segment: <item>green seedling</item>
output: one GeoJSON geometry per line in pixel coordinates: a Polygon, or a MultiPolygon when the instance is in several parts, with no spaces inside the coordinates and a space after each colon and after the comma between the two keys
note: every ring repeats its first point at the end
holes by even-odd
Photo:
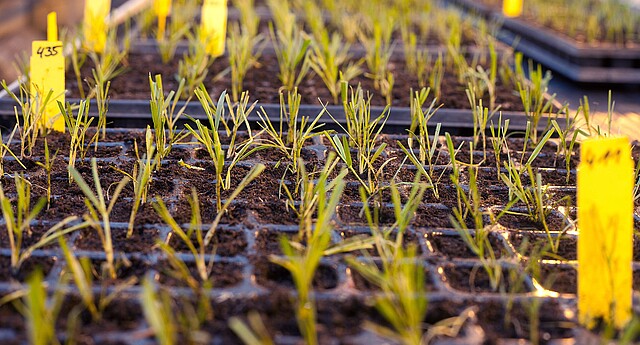
{"type": "Polygon", "coordinates": [[[106,286],[102,286],[101,292],[98,296],[94,295],[92,288],[93,284],[93,276],[90,259],[86,257],[79,259],[74,255],[64,239],[61,235],[58,239],[66,264],[63,274],[67,274],[71,275],[71,279],[78,290],[84,307],[89,311],[94,321],[101,321],[104,310],[111,302],[120,295],[122,291],[135,285],[137,281],[137,277],[131,277],[122,283],[118,284],[113,292],[107,293],[106,286]]]}
{"type": "Polygon", "coordinates": [[[530,60],[529,65],[529,74],[530,82],[520,82],[517,84],[524,111],[531,124],[529,136],[534,143],[538,143],[537,131],[544,114],[550,113],[553,109],[553,102],[555,98],[555,94],[551,95],[547,100],[546,95],[548,87],[551,77],[549,70],[543,75],[541,64],[536,69],[533,68],[533,64],[530,60]]]}
{"type": "Polygon", "coordinates": [[[140,300],[145,319],[149,325],[159,344],[164,345],[176,345],[178,340],[176,322],[172,308],[171,298],[168,293],[163,293],[157,294],[154,282],[149,278],[145,278],[142,283],[142,290],[140,294],[140,300]]]}
{"type": "Polygon", "coordinates": [[[9,136],[7,138],[6,142],[4,142],[4,137],[0,131],[0,177],[4,177],[5,175],[4,165],[5,161],[5,156],[8,154],[13,157],[16,161],[22,168],[26,170],[26,168],[19,158],[15,155],[11,149],[11,143],[15,134],[18,129],[18,125],[16,125],[9,136]]]}
{"type": "Polygon", "coordinates": [[[258,115],[260,119],[259,126],[262,127],[267,138],[259,141],[263,148],[275,148],[284,154],[287,159],[292,162],[288,165],[289,170],[300,180],[300,161],[302,149],[307,141],[321,135],[320,129],[325,124],[317,124],[326,111],[325,109],[312,119],[308,116],[300,116],[299,109],[301,101],[301,96],[295,88],[292,92],[288,92],[286,100],[284,94],[280,92],[280,120],[277,128],[263,109],[258,115]]]}
{"type": "Polygon", "coordinates": [[[312,175],[308,174],[301,158],[299,164],[301,171],[301,180],[299,196],[299,200],[296,200],[295,195],[285,184],[280,185],[285,191],[288,198],[286,202],[288,208],[293,209],[299,220],[299,228],[298,239],[301,241],[312,236],[313,224],[313,217],[318,205],[318,192],[321,187],[327,192],[331,192],[336,185],[335,181],[339,181],[343,179],[347,173],[345,169],[338,177],[330,182],[328,182],[329,176],[335,169],[338,162],[335,158],[335,154],[330,153],[327,159],[324,167],[320,173],[317,180],[312,179],[312,175]]]}
{"type": "Polygon", "coordinates": [[[240,23],[242,30],[243,34],[250,37],[255,37],[258,33],[258,29],[260,18],[255,9],[254,0],[232,0],[234,7],[238,9],[240,13],[240,23]]]}
{"type": "Polygon", "coordinates": [[[227,40],[227,44],[229,63],[231,71],[231,82],[232,98],[234,102],[238,102],[243,90],[244,79],[249,69],[256,65],[261,55],[266,43],[265,39],[262,35],[258,34],[252,36],[248,35],[249,29],[241,29],[237,23],[233,23],[229,31],[229,35],[227,40]]]}
{"type": "Polygon", "coordinates": [[[317,184],[317,217],[315,226],[310,236],[306,238],[306,247],[301,244],[292,245],[286,237],[281,238],[281,248],[284,256],[271,256],[270,260],[286,269],[291,273],[296,287],[297,293],[295,312],[300,331],[306,343],[310,345],[318,344],[316,324],[316,315],[315,300],[312,290],[312,284],[313,278],[323,256],[330,243],[332,227],[332,219],[346,183],[342,178],[336,178],[332,183],[334,184],[330,197],[327,196],[327,186],[323,184],[317,184]]]}
{"type": "Polygon", "coordinates": [[[348,83],[342,82],[342,97],[346,123],[346,128],[332,117],[337,124],[347,136],[341,138],[335,134],[332,138],[328,133],[324,134],[330,139],[330,143],[337,153],[339,158],[345,163],[347,167],[366,190],[369,196],[375,196],[380,190],[380,184],[385,167],[393,159],[385,160],[378,168],[374,165],[386,147],[386,143],[382,143],[376,148],[376,142],[389,116],[389,107],[387,106],[377,118],[371,118],[370,96],[365,99],[363,89],[359,86],[348,95],[348,83]],[[351,154],[351,149],[355,149],[357,153],[355,164],[351,154]]]}
{"type": "Polygon", "coordinates": [[[187,35],[189,44],[187,52],[183,54],[183,58],[179,61],[178,72],[178,77],[185,80],[185,84],[186,92],[182,95],[185,97],[191,97],[200,84],[204,82],[208,74],[209,68],[213,63],[215,58],[208,54],[206,50],[206,46],[200,38],[203,33],[200,33],[201,29],[198,29],[195,35],[190,33],[187,35]]]}
{"type": "Polygon", "coordinates": [[[106,262],[110,278],[116,278],[116,272],[114,262],[114,253],[112,241],[110,218],[110,214],[122,190],[130,180],[125,176],[118,184],[108,203],[107,203],[99,178],[96,158],[91,158],[92,176],[94,183],[95,192],[91,189],[82,176],[74,167],[68,167],[72,178],[81,190],[85,196],[84,203],[88,211],[84,216],[86,223],[97,232],[102,243],[106,258],[106,262]]]}
{"type": "Polygon", "coordinates": [[[48,105],[56,98],[52,90],[45,94],[42,90],[36,90],[34,95],[30,92],[30,85],[20,84],[18,96],[10,89],[3,79],[0,84],[12,100],[19,105],[14,107],[14,112],[16,120],[16,125],[19,129],[21,147],[20,154],[20,158],[30,157],[40,135],[45,135],[48,131],[43,125],[44,112],[48,105]]]}
{"type": "Polygon", "coordinates": [[[229,326],[245,345],[273,345],[275,344],[270,335],[260,316],[257,312],[253,311],[247,315],[248,325],[243,322],[239,317],[231,317],[229,321],[229,326]]]}
{"type": "Polygon", "coordinates": [[[490,129],[491,135],[489,139],[492,146],[494,156],[496,163],[496,170],[497,178],[500,178],[500,170],[502,166],[502,154],[505,153],[507,154],[509,160],[511,159],[510,154],[508,146],[507,134],[508,132],[510,121],[508,118],[503,123],[502,118],[502,113],[499,114],[497,129],[492,120],[489,127],[490,129]]]}
{"type": "Polygon", "coordinates": [[[11,267],[14,272],[18,270],[24,261],[28,259],[34,250],[44,247],[54,241],[59,237],[84,227],[84,223],[67,228],[65,228],[68,224],[76,220],[78,217],[72,216],[66,218],[55,225],[42,235],[40,239],[34,244],[27,248],[23,249],[23,236],[26,234],[31,236],[30,225],[37,217],[46,204],[46,198],[40,198],[32,209],[31,202],[30,184],[25,178],[18,174],[14,174],[14,178],[16,189],[16,195],[15,208],[9,198],[5,195],[4,188],[0,184],[0,207],[7,231],[11,253],[11,267]]]}
{"type": "Polygon", "coordinates": [[[436,154],[437,146],[441,125],[440,123],[436,124],[433,139],[430,138],[428,125],[429,121],[435,114],[439,107],[435,107],[436,99],[432,101],[426,111],[422,110],[431,89],[426,88],[422,88],[419,92],[415,92],[411,100],[411,124],[409,130],[408,147],[406,147],[399,141],[397,142],[401,149],[405,154],[411,163],[415,165],[420,173],[426,177],[431,185],[435,197],[439,200],[439,195],[437,183],[433,183],[434,180],[439,181],[443,177],[444,171],[437,177],[435,175],[435,165],[440,153],[436,154]],[[419,152],[417,157],[413,149],[415,144],[419,152]],[[428,171],[424,168],[428,165],[428,171]]]}
{"type": "Polygon", "coordinates": [[[44,162],[37,161],[36,164],[44,169],[46,174],[46,178],[47,184],[46,188],[47,196],[46,201],[47,199],[47,209],[49,208],[51,199],[51,175],[53,168],[53,164],[57,156],[58,150],[51,156],[50,153],[48,143],[45,137],[44,146],[44,162]]]}
{"type": "Polygon", "coordinates": [[[343,42],[342,38],[338,33],[334,33],[329,41],[328,35],[326,39],[316,39],[311,46],[312,50],[309,56],[309,63],[314,72],[322,79],[333,98],[334,104],[338,104],[338,98],[340,94],[342,80],[347,82],[362,73],[360,66],[361,62],[345,64],[350,58],[349,52],[350,44],[343,42]]]}
{"type": "MultiPolygon", "coordinates": [[[[174,145],[184,139],[188,135],[182,131],[177,131],[177,125],[178,121],[185,111],[189,103],[191,96],[179,108],[179,101],[184,96],[186,80],[181,79],[177,91],[171,91],[165,96],[161,75],[156,75],[154,80],[149,74],[149,80],[151,92],[150,108],[154,131],[155,153],[154,157],[156,168],[159,169],[161,165],[161,161],[167,157],[171,151],[174,145]]],[[[150,160],[152,156],[147,156],[150,160]]]]}
{"type": "Polygon", "coordinates": [[[227,122],[224,120],[226,91],[222,93],[219,98],[217,104],[214,104],[205,87],[202,84],[196,91],[196,95],[203,107],[207,116],[208,126],[199,120],[193,120],[197,129],[195,129],[188,124],[184,125],[199,143],[203,145],[214,165],[214,173],[216,177],[216,207],[219,212],[222,208],[222,190],[226,190],[230,188],[230,178],[233,168],[241,161],[260,149],[259,147],[252,147],[255,138],[251,137],[239,144],[235,144],[235,137],[240,126],[246,123],[246,117],[247,113],[240,114],[242,118],[234,117],[233,127],[229,128],[227,122]],[[221,125],[227,130],[227,134],[233,138],[231,144],[225,151],[221,141],[219,131],[222,130],[221,125]],[[224,159],[231,159],[226,164],[224,159]]]}
{"type": "Polygon", "coordinates": [[[30,344],[37,345],[59,345],[60,341],[58,339],[55,325],[61,309],[64,298],[64,293],[62,289],[57,289],[53,296],[49,300],[47,293],[43,275],[40,270],[36,270],[27,281],[27,292],[23,299],[23,311],[26,321],[27,334],[30,344]]]}
{"type": "MultiPolygon", "coordinates": [[[[69,157],[68,168],[75,168],[77,159],[84,160],[89,146],[85,144],[86,136],[88,130],[93,120],[94,119],[89,117],[89,109],[90,103],[86,100],[81,100],[77,115],[74,117],[71,104],[67,102],[66,106],[63,106],[62,103],[58,103],[58,105],[64,118],[66,127],[71,137],[69,151],[69,157]]],[[[70,184],[72,181],[71,173],[68,174],[70,184]]]]}
{"type": "Polygon", "coordinates": [[[129,173],[119,169],[113,168],[127,177],[133,182],[133,189],[134,193],[133,198],[133,203],[128,225],[127,238],[132,236],[135,223],[135,219],[141,205],[147,202],[148,191],[153,178],[153,172],[157,165],[159,165],[158,161],[153,162],[151,158],[154,154],[155,148],[153,142],[151,130],[148,125],[145,135],[146,153],[141,159],[138,152],[138,147],[137,142],[134,141],[134,149],[137,159],[137,163],[133,167],[133,171],[129,173]]]}

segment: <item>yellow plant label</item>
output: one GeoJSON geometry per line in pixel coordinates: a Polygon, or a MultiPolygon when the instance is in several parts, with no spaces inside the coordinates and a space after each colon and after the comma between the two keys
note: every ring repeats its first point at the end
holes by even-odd
{"type": "Polygon", "coordinates": [[[171,11],[171,0],[154,0],[154,9],[157,16],[158,23],[157,40],[160,40],[164,38],[166,29],[166,24],[167,18],[171,11]]]}
{"type": "Polygon", "coordinates": [[[107,39],[108,25],[107,20],[110,12],[111,0],[85,0],[84,18],[82,27],[83,31],[83,44],[86,49],[98,53],[104,52],[107,39]]]}
{"type": "Polygon", "coordinates": [[[507,17],[518,17],[522,15],[523,9],[523,1],[525,0],[503,0],[503,14],[507,17]]]}
{"type": "Polygon", "coordinates": [[[38,113],[42,110],[41,124],[47,128],[51,128],[57,131],[64,132],[64,120],[57,104],[58,101],[64,103],[65,99],[65,63],[62,42],[57,40],[57,30],[56,17],[55,12],[48,15],[48,38],[51,40],[43,41],[32,41],[32,53],[30,59],[30,83],[31,105],[34,112],[38,113]]]}
{"type": "Polygon", "coordinates": [[[589,139],[581,143],[581,161],[577,175],[577,196],[579,237],[578,242],[578,309],[580,322],[587,327],[593,327],[599,317],[621,329],[632,317],[632,265],[633,243],[633,165],[628,138],[623,137],[589,139]]]}
{"type": "Polygon", "coordinates": [[[201,32],[200,30],[202,44],[205,44],[207,53],[212,56],[216,57],[224,54],[225,47],[227,20],[227,0],[204,0],[201,13],[201,32]]]}

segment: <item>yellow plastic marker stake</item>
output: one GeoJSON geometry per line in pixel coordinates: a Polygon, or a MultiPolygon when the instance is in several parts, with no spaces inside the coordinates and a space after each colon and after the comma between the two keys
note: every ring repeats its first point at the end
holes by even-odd
{"type": "Polygon", "coordinates": [[[154,0],[154,6],[155,12],[157,16],[158,23],[157,40],[161,40],[164,39],[166,28],[166,24],[167,18],[171,11],[171,0],[154,0]]]}
{"type": "Polygon", "coordinates": [[[215,57],[222,55],[225,50],[226,31],[227,21],[227,0],[204,0],[201,13],[201,40],[203,44],[205,44],[207,53],[212,56],[215,57]]]}
{"type": "Polygon", "coordinates": [[[579,236],[578,245],[578,306],[580,323],[588,327],[594,327],[594,319],[601,318],[621,329],[631,318],[632,305],[633,201],[633,166],[628,139],[623,137],[608,138],[588,139],[581,144],[581,161],[577,176],[577,195],[579,236]]]}
{"type": "Polygon", "coordinates": [[[83,44],[86,49],[98,53],[102,53],[105,49],[107,38],[107,33],[108,29],[107,20],[110,12],[111,0],[85,0],[85,5],[83,27],[83,44]]]}
{"type": "Polygon", "coordinates": [[[522,15],[523,9],[523,0],[503,0],[503,14],[507,17],[518,17],[522,15]]]}
{"type": "Polygon", "coordinates": [[[37,112],[44,107],[41,119],[41,124],[47,128],[51,128],[57,131],[64,132],[64,120],[60,112],[57,102],[65,103],[65,62],[63,54],[63,46],[61,41],[58,41],[57,16],[54,11],[47,16],[47,26],[48,28],[46,41],[32,41],[32,54],[30,58],[30,77],[31,83],[30,88],[32,109],[37,112]]]}

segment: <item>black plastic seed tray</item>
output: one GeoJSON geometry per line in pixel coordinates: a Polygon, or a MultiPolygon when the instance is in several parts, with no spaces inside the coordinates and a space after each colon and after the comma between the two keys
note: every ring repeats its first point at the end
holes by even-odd
{"type": "MultiPolygon", "coordinates": [[[[425,323],[429,325],[455,316],[464,321],[460,332],[452,336],[437,336],[435,344],[518,343],[532,337],[530,307],[537,305],[537,334],[548,343],[580,342],[599,337],[576,326],[576,235],[573,226],[575,212],[557,207],[548,218],[553,237],[562,236],[559,253],[540,262],[540,276],[535,276],[524,269],[530,253],[522,246],[523,242],[542,243],[548,235],[524,216],[510,215],[487,229],[497,265],[504,277],[497,289],[493,289],[484,267],[450,223],[449,216],[456,204],[454,190],[448,176],[450,158],[442,138],[437,147],[436,174],[445,171],[439,182],[439,199],[429,189],[404,235],[404,245],[417,245],[417,256],[411,259],[425,271],[425,292],[429,305],[425,323]]],[[[282,255],[279,244],[281,236],[294,237],[298,230],[296,215],[285,206],[278,189],[287,162],[275,152],[261,151],[236,167],[240,176],[258,161],[270,167],[240,194],[217,230],[209,257],[213,259],[212,288],[206,296],[215,315],[199,326],[206,344],[239,344],[226,322],[233,316],[244,317],[251,311],[258,311],[278,344],[292,344],[301,342],[293,311],[296,295],[293,281],[287,271],[269,260],[270,255],[282,255]]],[[[166,243],[176,251],[196,279],[194,259],[188,249],[154,212],[149,203],[144,205],[136,219],[133,238],[125,237],[132,193],[127,188],[111,214],[118,280],[94,278],[94,293],[115,292],[120,284],[130,278],[148,278],[168,290],[177,302],[173,307],[196,302],[194,293],[184,282],[172,276],[166,256],[157,246],[158,240],[166,243]]],[[[380,291],[348,265],[344,253],[323,258],[314,278],[314,290],[318,312],[318,328],[322,344],[373,344],[387,341],[364,326],[364,322],[385,322],[372,305],[380,291]]],[[[161,197],[177,221],[185,227],[189,219],[189,205],[186,198],[193,186],[199,191],[203,225],[215,218],[211,165],[202,149],[193,144],[177,144],[154,176],[149,197],[161,197]]],[[[81,313],[79,338],[99,344],[149,344],[151,335],[138,298],[142,289],[139,282],[120,292],[105,310],[102,321],[92,321],[89,315],[81,313]]],[[[66,263],[57,242],[35,251],[16,274],[8,270],[10,254],[4,226],[0,226],[0,298],[21,289],[28,274],[38,266],[44,271],[48,292],[63,291],[67,293],[57,325],[59,335],[63,340],[71,307],[80,303],[79,291],[71,282],[60,284],[57,280],[66,263]]],[[[132,129],[109,129],[106,141],[89,150],[88,158],[97,158],[99,174],[105,192],[123,176],[113,168],[130,171],[135,163],[134,142],[142,143],[144,131],[132,129]]],[[[77,186],[67,183],[66,161],[60,160],[52,173],[53,197],[51,207],[42,213],[32,227],[33,235],[25,236],[25,245],[31,243],[55,222],[69,215],[83,215],[82,196],[77,186]]],[[[357,181],[348,175],[346,189],[335,213],[331,241],[336,245],[354,236],[371,234],[371,230],[361,215],[357,181]]],[[[498,173],[495,163],[465,149],[471,138],[454,137],[459,162],[479,162],[479,184],[484,209],[498,212],[506,203],[507,189],[491,181],[498,173]]],[[[534,164],[549,184],[550,200],[576,194],[572,182],[564,183],[566,172],[557,169],[557,146],[550,141],[534,164]]],[[[106,258],[97,234],[88,228],[74,233],[67,240],[76,256],[89,258],[96,272],[106,258]]],[[[25,320],[12,304],[0,305],[0,343],[27,343],[25,320]]],[[[40,145],[23,170],[11,157],[4,160],[6,174],[21,172],[32,184],[35,197],[43,196],[44,170],[31,162],[41,159],[40,145]]],[[[323,166],[328,149],[323,139],[317,137],[303,149],[310,168],[323,166]]],[[[384,174],[403,182],[413,181],[416,166],[391,164],[384,174]]],[[[397,141],[407,141],[407,135],[385,135],[379,140],[388,144],[382,157],[400,161],[397,141]]],[[[393,206],[388,193],[382,193],[383,203],[380,212],[380,227],[394,224],[393,206]]],[[[382,263],[375,248],[350,253],[356,260],[382,263]]],[[[520,161],[522,154],[523,139],[510,138],[508,151],[514,161],[520,161]]],[[[54,135],[48,138],[50,147],[60,146],[60,155],[65,153],[65,140],[54,135]]],[[[87,162],[75,164],[85,177],[92,175],[87,162]]],[[[2,184],[10,198],[16,193],[11,182],[2,184]]],[[[640,264],[636,262],[634,276],[640,282],[640,264]]],[[[462,168],[462,183],[467,184],[466,169],[462,168]]],[[[575,177],[575,161],[569,176],[575,177]]],[[[634,258],[640,257],[640,249],[636,248],[634,258]]],[[[520,204],[513,211],[525,211],[520,204]]],[[[401,195],[406,196],[407,189],[401,189],[401,195]]]]}
{"type": "Polygon", "coordinates": [[[602,43],[597,45],[579,43],[552,30],[517,19],[507,18],[484,5],[472,0],[447,0],[448,3],[458,6],[469,13],[481,16],[482,18],[500,23],[501,27],[497,36],[503,42],[556,72],[575,82],[611,84],[637,84],[640,79],[640,46],[634,45],[627,45],[623,47],[619,45],[602,43]]]}

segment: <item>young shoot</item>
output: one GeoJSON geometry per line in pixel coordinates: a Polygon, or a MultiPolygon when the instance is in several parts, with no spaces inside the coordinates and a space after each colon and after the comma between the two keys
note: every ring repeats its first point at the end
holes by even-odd
{"type": "Polygon", "coordinates": [[[301,152],[306,142],[317,136],[322,134],[318,131],[324,124],[317,124],[325,112],[325,108],[316,116],[312,119],[307,116],[302,116],[298,113],[301,101],[301,96],[295,88],[293,91],[288,91],[286,99],[282,91],[280,94],[280,117],[279,122],[276,127],[264,110],[257,113],[260,119],[259,125],[264,131],[267,138],[259,142],[264,148],[275,148],[284,154],[287,159],[292,162],[288,165],[289,170],[299,178],[301,152]]]}
{"type": "Polygon", "coordinates": [[[333,98],[333,103],[338,105],[338,98],[340,94],[342,80],[348,82],[362,73],[360,66],[361,62],[351,63],[344,65],[350,58],[349,52],[350,44],[344,42],[339,33],[333,33],[330,40],[328,38],[324,41],[316,39],[311,46],[312,50],[309,56],[309,63],[314,72],[322,79],[333,98]]]}
{"type": "Polygon", "coordinates": [[[139,297],[145,319],[151,328],[156,339],[160,345],[176,345],[178,340],[177,325],[172,308],[171,297],[168,293],[162,291],[159,293],[155,290],[157,289],[153,280],[149,278],[145,278],[142,282],[142,289],[139,297]]]}
{"type": "Polygon", "coordinates": [[[425,176],[433,187],[434,196],[439,200],[438,186],[432,182],[435,180],[439,181],[444,174],[444,170],[439,176],[435,176],[435,166],[440,152],[437,148],[441,124],[437,123],[432,140],[430,137],[428,124],[430,119],[434,116],[439,107],[435,107],[436,99],[432,101],[426,111],[422,109],[431,89],[423,87],[420,91],[415,93],[411,99],[411,124],[409,130],[408,147],[406,147],[399,141],[397,142],[403,152],[404,152],[411,163],[415,165],[420,173],[425,176]],[[414,142],[419,152],[417,157],[414,151],[414,142]],[[428,171],[424,168],[428,166],[428,171]]]}
{"type": "Polygon", "coordinates": [[[45,137],[44,146],[44,162],[37,161],[36,164],[44,169],[46,174],[46,184],[47,182],[46,188],[47,198],[46,196],[47,204],[47,208],[48,210],[50,205],[51,199],[51,175],[53,168],[53,164],[57,156],[58,150],[51,156],[47,140],[45,137]]]}
{"type": "Polygon", "coordinates": [[[203,83],[208,74],[209,68],[213,63],[215,58],[208,54],[206,50],[206,45],[198,38],[203,34],[199,28],[194,36],[193,34],[187,34],[189,45],[188,50],[189,51],[183,54],[183,58],[179,61],[178,72],[178,76],[181,80],[185,80],[186,91],[181,95],[184,97],[191,97],[198,86],[203,83]]]}
{"type": "Polygon", "coordinates": [[[349,94],[347,82],[343,82],[341,91],[346,123],[346,128],[332,117],[336,123],[346,135],[341,138],[336,135],[332,137],[327,134],[332,146],[340,158],[365,189],[369,196],[373,196],[379,191],[381,175],[390,160],[385,161],[378,168],[374,163],[379,159],[387,144],[383,143],[376,148],[377,139],[382,131],[389,116],[389,109],[388,105],[376,119],[371,116],[370,96],[365,98],[364,93],[360,85],[349,94]],[[352,148],[356,151],[355,165],[351,153],[352,148]]]}
{"type": "Polygon", "coordinates": [[[146,152],[141,159],[139,155],[137,142],[134,141],[134,149],[137,159],[137,163],[133,167],[133,171],[130,173],[124,171],[116,168],[115,169],[130,179],[133,183],[133,191],[134,191],[132,208],[129,219],[127,234],[127,239],[132,236],[135,223],[135,219],[141,205],[147,202],[148,191],[152,180],[153,171],[158,164],[158,161],[154,162],[151,158],[154,154],[155,148],[153,142],[151,130],[149,126],[147,126],[146,135],[145,133],[146,152]]]}
{"type": "Polygon", "coordinates": [[[231,80],[232,100],[237,103],[243,90],[244,79],[249,69],[256,65],[261,55],[264,48],[265,39],[262,35],[258,34],[252,36],[247,34],[248,29],[241,30],[237,23],[233,23],[229,31],[229,35],[227,40],[227,44],[229,63],[231,70],[231,80]]]}
{"type": "Polygon", "coordinates": [[[109,203],[107,203],[99,178],[96,158],[91,158],[92,176],[94,184],[95,192],[89,186],[79,172],[73,167],[69,167],[71,176],[85,196],[84,202],[88,212],[84,213],[84,218],[88,225],[96,231],[101,241],[105,253],[108,272],[110,278],[116,278],[116,272],[114,262],[114,251],[112,242],[111,225],[109,220],[111,211],[118,199],[120,193],[129,181],[129,178],[125,176],[118,184],[111,197],[109,203]]]}
{"type": "Polygon", "coordinates": [[[218,211],[222,210],[222,190],[226,190],[230,188],[231,183],[230,179],[233,168],[240,162],[259,149],[258,147],[252,147],[254,140],[253,136],[242,143],[238,144],[234,144],[237,131],[242,124],[246,123],[246,117],[247,113],[243,114],[244,120],[235,117],[234,126],[230,130],[225,120],[225,98],[228,98],[225,91],[220,96],[216,105],[214,103],[203,85],[196,90],[196,95],[204,109],[207,116],[208,124],[204,124],[199,120],[193,120],[196,126],[196,130],[187,123],[185,126],[198,142],[203,145],[206,151],[211,159],[214,166],[214,173],[216,177],[215,185],[216,203],[216,207],[218,211]],[[224,149],[220,137],[221,125],[227,129],[227,134],[231,135],[232,141],[228,148],[224,149]],[[229,159],[226,164],[224,159],[229,159]]]}
{"type": "MultiPolygon", "coordinates": [[[[178,143],[187,136],[187,134],[177,130],[177,122],[183,114],[192,96],[189,96],[186,102],[179,108],[179,101],[183,97],[185,90],[185,79],[180,81],[177,91],[171,91],[165,96],[162,79],[161,75],[156,75],[154,80],[149,74],[149,79],[151,94],[150,106],[151,114],[154,129],[155,153],[154,159],[157,170],[161,165],[161,161],[167,157],[171,151],[174,144],[178,143]]],[[[146,157],[151,159],[151,155],[146,157]]]]}
{"type": "Polygon", "coordinates": [[[537,132],[540,122],[545,114],[550,113],[553,109],[553,102],[555,98],[555,94],[551,95],[547,100],[546,93],[552,77],[549,70],[543,76],[542,66],[538,64],[537,69],[533,69],[533,63],[529,60],[529,72],[530,82],[520,82],[517,84],[519,93],[523,106],[525,114],[532,125],[531,126],[529,135],[534,144],[538,144],[538,139],[537,132]]]}
{"type": "Polygon", "coordinates": [[[4,220],[11,253],[11,266],[12,272],[17,272],[24,261],[28,259],[33,251],[47,245],[53,241],[58,237],[79,229],[83,225],[79,225],[62,230],[68,224],[77,218],[73,216],[66,218],[55,225],[42,235],[40,239],[34,244],[27,248],[23,248],[23,239],[25,235],[32,236],[30,225],[36,219],[46,204],[46,198],[40,198],[35,205],[31,208],[31,185],[24,177],[16,173],[14,177],[16,192],[15,206],[9,197],[5,194],[4,189],[0,183],[0,209],[4,220]]]}
{"type": "Polygon", "coordinates": [[[3,79],[1,85],[10,98],[18,104],[14,109],[16,123],[19,129],[21,147],[20,154],[21,158],[30,157],[35,146],[39,136],[47,134],[47,129],[44,125],[44,113],[49,104],[55,100],[58,95],[54,95],[52,89],[45,94],[42,90],[35,90],[35,94],[30,93],[30,85],[20,84],[19,95],[17,95],[10,89],[3,79]]]}
{"type": "MultiPolygon", "coordinates": [[[[74,168],[77,160],[84,160],[86,154],[89,146],[85,144],[86,134],[94,118],[89,117],[89,109],[90,103],[86,100],[82,100],[80,103],[77,116],[74,116],[71,104],[67,102],[66,106],[63,106],[62,103],[58,103],[58,105],[64,118],[66,127],[71,137],[68,158],[69,158],[68,165],[69,168],[74,168]]],[[[69,183],[72,183],[72,177],[69,171],[69,183]]]]}
{"type": "Polygon", "coordinates": [[[306,343],[310,345],[318,344],[316,324],[316,310],[312,284],[315,273],[326,250],[330,246],[332,226],[332,219],[345,186],[344,180],[340,177],[333,180],[333,188],[329,197],[326,182],[317,184],[317,215],[315,227],[306,239],[306,246],[299,243],[294,246],[286,237],[282,237],[280,243],[284,256],[270,256],[270,260],[288,270],[292,275],[297,292],[297,297],[295,305],[295,314],[299,329],[306,343]]]}
{"type": "Polygon", "coordinates": [[[311,41],[302,30],[296,26],[295,19],[295,15],[288,10],[288,6],[284,6],[282,1],[269,0],[267,3],[274,14],[274,20],[276,24],[276,30],[271,22],[269,26],[270,33],[279,67],[279,78],[284,89],[291,91],[301,83],[309,71],[308,50],[311,41]]]}
{"type": "Polygon", "coordinates": [[[100,294],[96,296],[93,291],[93,275],[91,264],[91,260],[87,257],[83,257],[79,259],[74,255],[62,236],[58,237],[58,239],[66,264],[62,275],[69,274],[79,293],[84,307],[88,310],[91,316],[94,321],[100,321],[104,311],[111,302],[125,289],[134,286],[138,278],[134,276],[119,284],[113,292],[107,293],[105,285],[102,288],[100,294]]]}

